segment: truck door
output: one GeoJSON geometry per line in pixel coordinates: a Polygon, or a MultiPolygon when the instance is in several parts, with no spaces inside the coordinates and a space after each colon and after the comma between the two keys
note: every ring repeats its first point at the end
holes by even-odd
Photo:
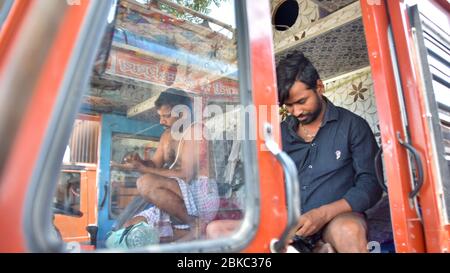
{"type": "Polygon", "coordinates": [[[361,1],[364,22],[379,112],[381,130],[393,229],[397,252],[449,252],[449,190],[448,139],[449,73],[449,1],[361,1]]]}

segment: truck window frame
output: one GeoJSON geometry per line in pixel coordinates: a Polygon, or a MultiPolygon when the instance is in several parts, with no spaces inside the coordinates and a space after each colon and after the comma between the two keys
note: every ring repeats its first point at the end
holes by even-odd
{"type": "MultiPolygon", "coordinates": [[[[110,10],[115,4],[117,0],[107,1],[92,1],[88,9],[88,15],[84,18],[83,25],[70,58],[63,83],[60,88],[56,102],[40,153],[33,174],[27,194],[23,216],[25,236],[29,250],[33,252],[62,252],[67,251],[65,244],[54,236],[52,221],[51,205],[63,156],[72,130],[72,126],[81,104],[81,97],[78,92],[87,88],[91,71],[94,62],[96,53],[100,46],[104,31],[110,10]]],[[[260,201],[259,174],[258,165],[253,163],[258,162],[256,140],[250,140],[244,136],[242,147],[246,160],[243,161],[246,194],[245,213],[241,227],[236,233],[229,237],[205,241],[195,241],[186,243],[150,246],[145,248],[130,250],[134,252],[235,252],[244,249],[252,240],[256,234],[260,219],[260,201]]],[[[238,73],[241,104],[245,107],[253,104],[250,56],[250,37],[249,39],[246,5],[245,1],[235,1],[235,7],[238,41],[238,73]]],[[[244,112],[240,118],[249,123],[250,118],[244,112]]],[[[108,250],[98,250],[102,252],[108,250]]]]}

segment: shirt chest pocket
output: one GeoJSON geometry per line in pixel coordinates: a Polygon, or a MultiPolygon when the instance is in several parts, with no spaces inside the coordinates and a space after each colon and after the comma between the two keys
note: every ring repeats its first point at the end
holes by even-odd
{"type": "Polygon", "coordinates": [[[324,147],[318,149],[316,161],[322,165],[325,170],[329,171],[333,171],[339,169],[348,164],[351,164],[351,154],[346,145],[331,145],[328,147],[324,147]]]}

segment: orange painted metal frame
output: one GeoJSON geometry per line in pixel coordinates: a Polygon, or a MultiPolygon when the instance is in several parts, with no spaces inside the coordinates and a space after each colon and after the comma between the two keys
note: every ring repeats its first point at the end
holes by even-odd
{"type": "MultiPolygon", "coordinates": [[[[421,95],[419,71],[414,56],[416,50],[413,45],[404,1],[389,1],[389,9],[386,5],[386,1],[381,1],[381,5],[370,5],[368,0],[362,0],[361,4],[368,48],[373,77],[382,137],[394,234],[397,252],[442,252],[448,250],[449,238],[449,229],[442,224],[434,179],[438,175],[430,163],[425,164],[425,184],[420,193],[420,203],[424,212],[425,238],[415,210],[411,207],[408,195],[411,190],[406,150],[400,146],[396,138],[396,133],[403,131],[387,34],[389,24],[388,11],[391,18],[400,70],[407,108],[415,111],[408,111],[408,117],[411,123],[412,143],[418,150],[425,162],[432,162],[429,131],[424,115],[424,99],[421,95]]],[[[2,229],[0,236],[0,252],[18,252],[27,251],[26,245],[23,235],[23,213],[25,198],[33,168],[38,157],[40,145],[43,141],[59,87],[63,79],[65,70],[88,7],[89,1],[81,1],[81,5],[69,7],[66,11],[64,22],[44,65],[30,105],[25,114],[0,181],[0,225],[2,229]]],[[[276,141],[280,143],[279,116],[271,117],[270,107],[277,104],[277,95],[275,81],[272,38],[268,3],[255,0],[247,0],[247,6],[250,40],[250,53],[253,97],[255,106],[266,105],[268,110],[265,117],[258,114],[258,121],[265,120],[273,125],[276,141]]],[[[261,212],[260,223],[255,238],[244,252],[268,252],[270,239],[280,236],[286,223],[286,213],[282,170],[275,158],[267,151],[262,150],[264,140],[259,135],[257,142],[261,197],[261,212]]],[[[1,33],[0,48],[0,69],[6,69],[9,50],[14,47],[14,34],[20,34],[21,23],[34,1],[17,1],[1,33]]]]}
{"type": "MultiPolygon", "coordinates": [[[[97,175],[97,164],[78,164],[85,167],[82,171],[77,171],[81,174],[80,189],[80,210],[84,215],[80,218],[63,215],[55,215],[54,223],[60,232],[63,239],[67,242],[73,241],[84,242],[89,242],[90,236],[85,228],[90,225],[98,225],[98,201],[97,194],[98,190],[97,175]]],[[[78,114],[77,118],[81,120],[90,121],[95,121],[100,123],[102,117],[92,115],[82,114],[78,114]]],[[[77,172],[76,170],[71,172],[77,172]]]]}
{"type": "MultiPolygon", "coordinates": [[[[0,225],[2,229],[0,236],[0,252],[27,252],[23,231],[23,213],[26,194],[29,188],[29,183],[46,131],[54,106],[59,88],[65,75],[65,69],[72,52],[84,18],[87,12],[90,1],[80,1],[81,5],[71,5],[65,11],[64,18],[56,38],[43,66],[39,80],[34,90],[32,99],[25,113],[4,168],[0,181],[0,225]]],[[[18,15],[17,20],[23,20],[27,12],[18,15]]],[[[16,45],[12,42],[7,44],[6,51],[16,45]]],[[[8,63],[1,63],[3,69],[8,63]]],[[[21,33],[20,26],[17,31],[21,33]]]]}
{"type": "Polygon", "coordinates": [[[397,93],[395,80],[388,39],[389,20],[387,10],[386,1],[381,1],[381,4],[370,4],[368,0],[361,0],[362,14],[373,80],[381,134],[385,165],[386,176],[388,183],[391,217],[396,248],[396,252],[425,252],[425,246],[422,227],[415,210],[410,204],[408,195],[411,190],[409,169],[406,150],[397,142],[396,132],[403,132],[403,126],[400,113],[399,99],[397,93]]]}
{"type": "Polygon", "coordinates": [[[427,122],[426,99],[423,94],[424,85],[420,71],[419,54],[414,42],[407,10],[407,1],[401,0],[397,1],[389,1],[388,8],[393,30],[396,47],[396,51],[399,61],[399,67],[408,115],[410,126],[411,140],[412,144],[417,150],[421,156],[424,166],[424,184],[419,194],[419,198],[423,217],[427,252],[449,252],[450,242],[449,230],[446,229],[443,217],[443,210],[438,196],[439,190],[437,183],[437,179],[440,175],[434,165],[439,163],[434,161],[433,156],[432,142],[433,136],[429,134],[431,131],[427,122]]]}
{"type": "Polygon", "coordinates": [[[27,13],[32,5],[34,1],[32,0],[16,0],[13,5],[3,25],[0,29],[0,68],[4,68],[3,64],[6,60],[6,57],[14,42],[15,35],[18,33],[23,23],[27,13]]]}
{"type": "Polygon", "coordinates": [[[87,225],[97,225],[97,199],[96,170],[96,166],[91,167],[86,167],[86,169],[81,171],[70,171],[80,173],[80,210],[83,214],[83,216],[79,218],[71,216],[61,215],[55,215],[54,225],[55,225],[61,233],[63,239],[68,242],[71,241],[85,242],[86,243],[90,241],[90,237],[86,229],[87,225]]]}
{"type": "Polygon", "coordinates": [[[268,1],[252,0],[246,0],[247,9],[250,41],[250,52],[252,87],[253,100],[257,110],[258,138],[256,142],[258,153],[259,178],[261,195],[260,199],[261,203],[261,211],[260,222],[256,236],[245,252],[269,252],[269,244],[271,239],[275,238],[279,238],[287,222],[285,199],[283,172],[281,167],[273,155],[268,151],[263,151],[264,143],[262,136],[263,125],[265,121],[271,123],[274,129],[273,133],[275,140],[281,147],[280,122],[278,114],[272,117],[270,111],[272,105],[278,105],[278,101],[276,84],[273,46],[271,28],[270,7],[268,1]],[[260,106],[267,106],[267,111],[265,116],[258,111],[260,106]]]}

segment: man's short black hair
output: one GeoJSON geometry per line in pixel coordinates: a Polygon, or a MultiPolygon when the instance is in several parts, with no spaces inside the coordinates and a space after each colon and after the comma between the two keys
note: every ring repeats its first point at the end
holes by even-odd
{"type": "Polygon", "coordinates": [[[288,54],[280,60],[276,68],[278,90],[279,102],[281,106],[288,98],[290,89],[296,81],[300,81],[305,84],[310,88],[315,91],[317,87],[317,81],[320,77],[316,69],[307,57],[305,57],[303,53],[299,51],[295,51],[288,54]]]}
{"type": "Polygon", "coordinates": [[[170,88],[161,93],[155,102],[155,107],[158,109],[162,107],[163,105],[167,105],[171,107],[172,108],[175,106],[179,105],[183,105],[187,106],[191,111],[192,109],[192,102],[188,94],[185,92],[181,90],[173,88],[170,88]]]}

